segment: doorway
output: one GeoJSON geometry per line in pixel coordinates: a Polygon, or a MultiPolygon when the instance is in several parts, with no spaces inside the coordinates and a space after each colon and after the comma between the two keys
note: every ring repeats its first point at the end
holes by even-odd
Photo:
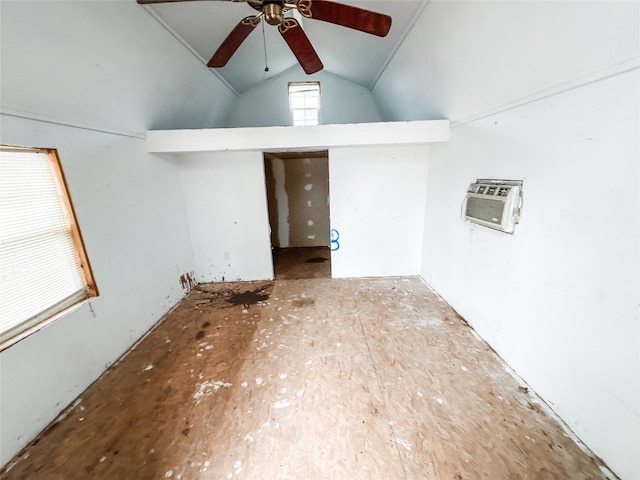
{"type": "Polygon", "coordinates": [[[265,175],[274,271],[275,278],[285,279],[331,277],[328,151],[310,152],[286,152],[264,153],[265,175]]]}

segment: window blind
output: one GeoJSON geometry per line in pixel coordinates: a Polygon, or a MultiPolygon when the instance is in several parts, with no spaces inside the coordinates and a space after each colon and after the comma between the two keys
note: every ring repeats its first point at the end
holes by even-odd
{"type": "Polygon", "coordinates": [[[72,233],[72,220],[65,204],[66,191],[56,170],[58,161],[47,151],[0,149],[0,344],[86,297],[86,281],[72,233]]]}

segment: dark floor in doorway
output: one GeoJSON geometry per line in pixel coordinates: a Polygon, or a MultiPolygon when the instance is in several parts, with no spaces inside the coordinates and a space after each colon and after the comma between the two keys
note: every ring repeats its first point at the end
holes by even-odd
{"type": "Polygon", "coordinates": [[[275,279],[298,279],[327,278],[331,277],[331,259],[329,247],[294,247],[290,248],[273,248],[275,279]]]}

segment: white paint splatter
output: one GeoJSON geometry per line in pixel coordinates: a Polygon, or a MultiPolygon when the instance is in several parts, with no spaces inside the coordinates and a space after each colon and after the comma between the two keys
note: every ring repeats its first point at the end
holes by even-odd
{"type": "Polygon", "coordinates": [[[245,435],[244,440],[251,442],[255,441],[254,440],[254,439],[250,434],[246,434],[248,435],[245,435]]]}
{"type": "Polygon", "coordinates": [[[228,473],[227,476],[228,479],[231,479],[232,477],[232,473],[228,473]]]}
{"type": "Polygon", "coordinates": [[[312,207],[312,203],[311,201],[307,201],[307,205],[308,207],[312,207]]]}
{"type": "Polygon", "coordinates": [[[418,391],[417,394],[419,397],[423,397],[424,396],[422,392],[418,391]]]}
{"type": "Polygon", "coordinates": [[[311,240],[314,240],[316,236],[314,235],[308,235],[307,238],[311,240]]]}
{"type": "Polygon", "coordinates": [[[283,387],[280,390],[280,394],[285,394],[287,392],[287,388],[283,387]]]}
{"type": "Polygon", "coordinates": [[[313,361],[309,360],[304,364],[307,366],[311,365],[313,363],[311,362],[313,361]]]}
{"type": "Polygon", "coordinates": [[[308,227],[309,226],[313,226],[314,224],[313,220],[309,219],[307,222],[308,227]]]}
{"type": "Polygon", "coordinates": [[[342,343],[338,342],[336,344],[337,347],[341,347],[342,345],[342,343]]]}
{"type": "Polygon", "coordinates": [[[280,379],[285,379],[287,376],[287,374],[285,373],[281,374],[280,375],[280,379]]]}
{"type": "Polygon", "coordinates": [[[298,397],[302,397],[302,396],[304,393],[305,389],[304,388],[300,390],[296,393],[297,398],[298,397]]]}
{"type": "Polygon", "coordinates": [[[397,445],[401,446],[406,449],[406,450],[411,451],[412,447],[410,443],[408,441],[395,436],[394,435],[394,440],[397,445]]]}
{"type": "Polygon", "coordinates": [[[206,381],[199,385],[198,391],[192,397],[198,401],[199,399],[209,392],[206,390],[212,387],[216,391],[222,387],[229,388],[233,384],[220,381],[211,382],[206,381]]]}
{"type": "Polygon", "coordinates": [[[461,366],[462,371],[466,371],[465,372],[469,370],[464,366],[461,366]]]}
{"type": "Polygon", "coordinates": [[[441,405],[445,402],[444,401],[442,398],[436,397],[435,396],[435,400],[441,405]]]}
{"type": "Polygon", "coordinates": [[[277,409],[284,408],[291,406],[291,402],[285,399],[286,400],[279,401],[274,403],[273,407],[277,409]]]}
{"type": "Polygon", "coordinates": [[[311,191],[313,187],[313,184],[305,184],[304,187],[305,191],[311,191]]]}
{"type": "Polygon", "coordinates": [[[210,465],[210,461],[208,460],[204,462],[204,467],[208,467],[210,465]]]}
{"type": "Polygon", "coordinates": [[[255,381],[257,385],[261,385],[263,382],[263,378],[261,377],[257,377],[255,380],[255,381]]]}
{"type": "Polygon", "coordinates": [[[106,456],[102,456],[99,461],[101,463],[102,463],[106,460],[106,456]]]}
{"type": "Polygon", "coordinates": [[[173,471],[171,470],[167,470],[169,471],[165,472],[164,477],[167,478],[171,478],[173,475],[173,471]]]}
{"type": "Polygon", "coordinates": [[[147,365],[144,369],[144,371],[148,371],[152,369],[154,367],[152,366],[154,365],[151,364],[147,365]]]}
{"type": "Polygon", "coordinates": [[[213,349],[213,346],[211,345],[207,345],[205,348],[205,350],[209,350],[213,349]]]}
{"type": "Polygon", "coordinates": [[[241,383],[241,387],[245,388],[249,385],[248,384],[246,381],[241,383]]]}

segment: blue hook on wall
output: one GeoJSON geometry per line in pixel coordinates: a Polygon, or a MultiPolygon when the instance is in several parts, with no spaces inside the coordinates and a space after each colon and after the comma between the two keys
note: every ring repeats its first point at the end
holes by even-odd
{"type": "Polygon", "coordinates": [[[339,241],[340,236],[339,232],[335,229],[331,229],[331,251],[335,251],[339,250],[340,246],[339,241]]]}

